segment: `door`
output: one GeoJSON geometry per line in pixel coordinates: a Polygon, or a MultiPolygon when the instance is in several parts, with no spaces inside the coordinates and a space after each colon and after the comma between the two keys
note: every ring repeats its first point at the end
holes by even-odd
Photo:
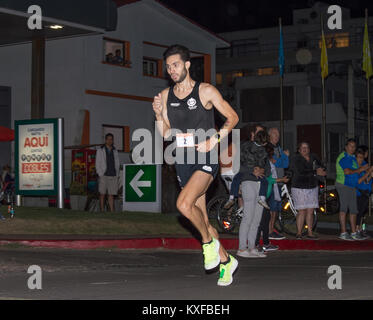
{"type": "MultiPolygon", "coordinates": [[[[11,128],[11,87],[6,87],[0,86],[0,126],[5,126],[3,127],[11,128]]],[[[0,172],[2,172],[3,165],[7,164],[11,166],[12,170],[14,170],[14,165],[11,161],[11,142],[0,142],[0,172]]]]}
{"type": "Polygon", "coordinates": [[[311,153],[312,153],[316,154],[321,160],[321,125],[315,124],[317,125],[303,125],[297,126],[297,145],[302,142],[306,142],[310,144],[311,153]]]}

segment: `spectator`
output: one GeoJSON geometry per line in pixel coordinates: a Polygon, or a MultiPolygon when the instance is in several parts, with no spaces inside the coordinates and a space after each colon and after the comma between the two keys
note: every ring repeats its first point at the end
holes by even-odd
{"type": "MultiPolygon", "coordinates": [[[[279,130],[276,128],[270,128],[268,132],[269,138],[269,143],[274,149],[274,154],[273,159],[276,170],[277,178],[284,178],[284,169],[288,168],[289,164],[289,150],[283,151],[279,144],[280,136],[279,130]]],[[[276,195],[276,199],[280,199],[280,200],[276,200],[273,196],[269,199],[270,213],[269,235],[269,239],[278,240],[282,240],[286,238],[278,232],[274,227],[278,214],[281,210],[281,200],[279,194],[279,186],[276,184],[274,187],[274,194],[276,195]]]]}
{"type": "Polygon", "coordinates": [[[100,206],[102,213],[104,210],[104,202],[106,194],[108,194],[108,200],[111,213],[114,211],[114,195],[117,195],[118,189],[119,167],[119,159],[118,152],[113,144],[113,134],[109,133],[105,137],[105,143],[102,147],[97,150],[96,155],[96,170],[99,177],[100,206]]]}
{"type": "Polygon", "coordinates": [[[359,168],[355,157],[356,143],[354,139],[348,139],[345,145],[345,151],[339,155],[336,161],[336,189],[339,195],[340,210],[339,217],[341,232],[339,238],[343,240],[362,240],[362,238],[356,231],[356,220],[358,211],[357,204],[357,197],[355,188],[357,187],[360,173],[369,169],[369,165],[365,164],[359,168]],[[346,215],[349,211],[350,217],[351,235],[346,232],[346,215]]]}
{"type": "MultiPolygon", "coordinates": [[[[357,191],[357,204],[358,212],[356,220],[356,232],[364,239],[370,238],[362,227],[362,223],[365,215],[368,209],[369,203],[369,197],[371,193],[373,168],[371,166],[369,170],[363,171],[359,174],[358,180],[357,191]]],[[[367,147],[363,146],[359,146],[357,149],[356,158],[359,168],[364,166],[368,163],[365,161],[367,150],[366,152],[367,147]]]]}
{"type": "Polygon", "coordinates": [[[106,62],[109,63],[113,63],[113,53],[108,53],[106,56],[106,62]]]}
{"type": "MultiPolygon", "coordinates": [[[[274,162],[275,164],[276,160],[272,157],[274,157],[274,149],[271,144],[266,146],[266,151],[268,155],[268,159],[271,167],[271,175],[267,178],[268,182],[267,198],[274,199],[281,201],[280,195],[278,191],[277,183],[281,182],[286,183],[289,181],[287,177],[277,178],[277,173],[274,162]],[[277,188],[277,192],[275,194],[275,188],[277,188]]],[[[256,248],[260,251],[262,250],[266,252],[278,250],[279,247],[270,243],[269,238],[269,228],[270,212],[267,208],[263,212],[261,221],[258,229],[256,241],[256,248]],[[262,249],[259,245],[260,237],[263,232],[263,244],[262,249]]]]}
{"type": "Polygon", "coordinates": [[[115,57],[114,55],[112,63],[116,64],[120,64],[122,65],[124,60],[123,59],[121,54],[121,50],[119,49],[118,48],[115,52],[115,57]]]}
{"type": "MultiPolygon", "coordinates": [[[[14,182],[14,176],[11,172],[11,167],[8,165],[4,165],[3,168],[3,170],[1,174],[1,189],[6,183],[13,182],[14,182]]],[[[12,187],[11,186],[9,183],[6,189],[8,190],[12,187]]]]}
{"type": "Polygon", "coordinates": [[[306,220],[308,233],[307,238],[312,239],[317,239],[317,236],[313,234],[312,225],[313,227],[313,213],[314,209],[319,207],[318,198],[318,180],[317,176],[326,176],[326,172],[322,167],[316,155],[310,153],[310,147],[308,143],[303,142],[298,145],[298,153],[290,160],[290,170],[292,173],[292,185],[291,192],[293,199],[295,208],[298,212],[296,217],[297,231],[296,239],[302,239],[302,232],[305,220],[306,220]]]}
{"type": "MultiPolygon", "coordinates": [[[[268,160],[266,163],[264,169],[259,167],[259,163],[253,164],[253,160],[256,157],[250,152],[253,150],[254,138],[260,131],[265,131],[263,127],[257,124],[251,132],[251,138],[249,141],[245,141],[241,146],[241,159],[240,157],[241,166],[240,170],[241,174],[241,186],[244,205],[244,211],[239,230],[239,248],[237,254],[238,256],[250,258],[264,258],[267,256],[255,247],[255,242],[259,225],[262,217],[263,207],[258,203],[259,197],[260,182],[257,180],[270,175],[270,166],[268,160]]],[[[265,151],[264,146],[259,146],[257,151],[265,151]]]]}
{"type": "MultiPolygon", "coordinates": [[[[224,208],[228,210],[232,207],[235,202],[237,198],[240,206],[240,211],[244,210],[243,209],[243,202],[241,197],[239,197],[240,177],[239,173],[234,174],[233,167],[233,160],[237,153],[237,147],[233,140],[228,144],[228,149],[222,152],[221,152],[219,160],[221,177],[222,177],[230,194],[230,196],[227,202],[224,207],[224,208]]],[[[230,139],[233,139],[231,134],[227,137],[230,139]]]]}

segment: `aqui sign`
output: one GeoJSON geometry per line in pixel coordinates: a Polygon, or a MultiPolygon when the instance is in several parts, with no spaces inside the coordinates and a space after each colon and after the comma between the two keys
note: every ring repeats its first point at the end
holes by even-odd
{"type": "Polygon", "coordinates": [[[161,165],[157,165],[153,164],[145,165],[125,164],[123,172],[123,210],[136,211],[140,211],[161,212],[161,165]]]}
{"type": "Polygon", "coordinates": [[[15,121],[15,152],[16,194],[23,195],[56,195],[58,187],[58,119],[39,119],[37,120],[29,120],[15,121]]]}

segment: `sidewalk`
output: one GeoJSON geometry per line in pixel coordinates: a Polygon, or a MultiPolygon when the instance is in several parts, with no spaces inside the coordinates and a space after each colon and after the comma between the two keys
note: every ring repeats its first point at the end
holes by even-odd
{"type": "MultiPolygon", "coordinates": [[[[61,235],[0,235],[0,245],[5,245],[14,244],[37,247],[76,249],[118,248],[119,249],[155,249],[159,248],[179,250],[187,249],[192,250],[201,250],[201,244],[199,240],[190,236],[160,235],[138,235],[134,236],[116,235],[61,235]]],[[[318,232],[320,240],[297,240],[293,237],[289,236],[284,240],[272,240],[271,242],[279,246],[281,250],[330,250],[334,251],[355,250],[373,250],[373,239],[361,241],[345,241],[338,239],[336,230],[326,229],[318,232]]],[[[222,245],[228,250],[237,250],[238,246],[238,235],[230,235],[222,234],[220,237],[222,245]]]]}

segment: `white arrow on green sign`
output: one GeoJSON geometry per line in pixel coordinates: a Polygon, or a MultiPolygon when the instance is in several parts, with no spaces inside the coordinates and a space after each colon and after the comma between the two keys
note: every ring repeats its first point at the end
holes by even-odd
{"type": "Polygon", "coordinates": [[[156,165],[125,165],[125,202],[156,202],[156,165]]]}

